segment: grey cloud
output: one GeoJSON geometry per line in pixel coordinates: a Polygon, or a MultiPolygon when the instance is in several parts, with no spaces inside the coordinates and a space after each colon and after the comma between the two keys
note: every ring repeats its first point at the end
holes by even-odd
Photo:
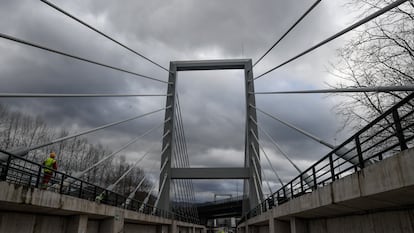
{"type": "MultiPolygon", "coordinates": [[[[80,3],[57,0],[53,2],[145,54],[167,67],[170,60],[228,58],[251,57],[255,59],[270,46],[277,37],[283,33],[310,4],[306,1],[205,1],[125,1],[121,2],[84,0],[80,3]]],[[[178,86],[191,164],[195,166],[242,166],[244,151],[245,97],[242,72],[180,72],[178,86]]],[[[166,93],[166,85],[77,61],[0,39],[0,92],[91,93],[166,93]]],[[[31,41],[105,63],[111,64],[152,76],[167,81],[168,73],[160,69],[101,37],[38,1],[19,1],[5,0],[0,9],[0,32],[10,34],[31,41]]],[[[165,106],[165,98],[161,97],[145,98],[59,99],[4,99],[0,100],[14,109],[43,117],[55,128],[68,128],[72,131],[90,128],[157,109],[165,106]]],[[[345,135],[337,135],[338,121],[330,110],[334,101],[318,96],[292,96],[256,96],[258,106],[332,143],[335,136],[339,142],[345,135]]],[[[334,48],[341,42],[335,42],[327,48],[314,53],[255,82],[256,90],[300,89],[321,87],[328,77],[322,68],[335,53],[334,48]]],[[[337,3],[324,3],[254,70],[255,76],[339,29],[333,14],[333,9],[338,9],[337,3]]],[[[258,113],[259,124],[263,126],[303,168],[326,153],[327,149],[284,126],[258,113]]],[[[158,113],[152,117],[147,117],[87,136],[92,142],[104,144],[113,150],[164,120],[163,113],[158,113]]],[[[150,145],[159,145],[147,161],[143,162],[143,167],[148,168],[159,158],[162,128],[126,150],[127,157],[132,160],[147,150],[150,145]]],[[[199,200],[208,200],[214,192],[236,193],[236,189],[242,190],[241,181],[196,181],[199,200]]],[[[296,171],[274,149],[263,134],[258,133],[275,166],[285,181],[296,175],[296,171]]],[[[273,186],[277,186],[269,167],[262,155],[262,165],[273,186]]],[[[159,161],[151,172],[154,178],[158,178],[159,161]]]]}

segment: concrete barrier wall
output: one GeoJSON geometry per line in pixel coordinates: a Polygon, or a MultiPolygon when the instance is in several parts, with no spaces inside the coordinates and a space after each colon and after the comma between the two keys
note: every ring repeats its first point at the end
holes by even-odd
{"type": "MultiPolygon", "coordinates": [[[[87,215],[63,216],[49,215],[34,213],[27,213],[4,211],[0,211],[0,233],[103,233],[107,232],[126,233],[138,233],[142,232],[149,233],[170,233],[172,229],[170,225],[135,223],[125,222],[120,229],[116,229],[116,225],[114,220],[109,218],[105,219],[88,219],[87,215]]],[[[200,233],[204,232],[203,229],[192,226],[177,226],[175,233],[200,233]]]]}
{"type": "Polygon", "coordinates": [[[243,227],[238,230],[239,233],[246,233],[246,228],[248,229],[248,233],[414,233],[414,207],[413,209],[388,211],[365,214],[359,214],[346,216],[327,218],[308,219],[292,218],[284,221],[276,222],[273,228],[268,225],[252,225],[243,227]]]}
{"type": "Polygon", "coordinates": [[[0,233],[93,233],[111,233],[134,232],[175,233],[179,231],[191,233],[198,231],[205,232],[205,226],[178,221],[140,213],[77,198],[59,194],[51,191],[29,188],[12,184],[2,181],[0,184],[0,233]]]}
{"type": "Polygon", "coordinates": [[[311,193],[301,196],[246,221],[238,227],[238,231],[244,233],[342,233],[369,232],[376,233],[401,232],[414,233],[414,149],[409,149],[375,164],[369,166],[358,172],[345,177],[318,189],[311,193]]]}

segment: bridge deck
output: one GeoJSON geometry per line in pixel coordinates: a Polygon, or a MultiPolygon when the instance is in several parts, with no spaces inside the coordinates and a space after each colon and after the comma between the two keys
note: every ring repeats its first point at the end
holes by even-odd
{"type": "MultiPolygon", "coordinates": [[[[245,228],[263,227],[265,231],[275,232],[268,228],[275,227],[275,222],[283,228],[289,229],[299,222],[295,220],[300,219],[302,225],[306,225],[309,232],[343,232],[343,229],[349,229],[348,223],[353,223],[343,218],[339,221],[337,216],[354,216],[353,222],[356,228],[361,227],[366,228],[371,224],[381,224],[366,220],[358,220],[358,216],[363,219],[367,214],[384,213],[388,213],[390,218],[383,220],[389,224],[392,218],[396,221],[391,224],[396,229],[402,228],[405,223],[413,226],[413,222],[408,215],[412,212],[414,201],[414,149],[409,149],[399,154],[367,167],[360,171],[336,181],[311,193],[298,197],[257,216],[247,220],[239,226],[239,230],[243,232],[245,228]],[[326,230],[330,221],[335,222],[330,224],[331,230],[326,230]],[[316,221],[320,221],[315,225],[316,221]]],[[[355,229],[350,232],[364,232],[355,229]]],[[[414,228],[409,231],[403,232],[414,232],[414,228]]],[[[281,233],[286,232],[292,232],[282,230],[281,233]]]]}
{"type": "MultiPolygon", "coordinates": [[[[123,229],[127,232],[136,232],[136,230],[153,231],[149,228],[159,228],[165,232],[177,232],[179,228],[187,228],[194,232],[202,232],[205,228],[202,226],[141,213],[73,197],[49,191],[32,188],[11,184],[7,182],[0,182],[0,232],[16,233],[19,232],[35,232],[27,229],[31,227],[33,231],[36,224],[42,226],[41,222],[58,222],[60,223],[49,227],[42,228],[41,232],[67,232],[69,226],[74,224],[72,220],[77,216],[84,220],[84,228],[88,228],[88,232],[94,232],[111,233],[118,232],[123,229]],[[18,224],[22,218],[26,219],[23,224],[18,224]],[[21,225],[26,225],[23,230],[21,225]]],[[[81,226],[78,231],[71,232],[86,232],[81,226]]]]}

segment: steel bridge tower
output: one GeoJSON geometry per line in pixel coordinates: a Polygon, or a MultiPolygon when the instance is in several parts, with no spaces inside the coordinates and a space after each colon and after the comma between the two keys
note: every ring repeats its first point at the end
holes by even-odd
{"type": "Polygon", "coordinates": [[[168,134],[163,140],[163,144],[162,148],[167,148],[161,156],[161,166],[158,209],[171,210],[170,201],[170,188],[171,180],[176,179],[244,179],[244,191],[245,198],[243,202],[243,214],[263,201],[263,194],[261,188],[261,172],[258,142],[254,138],[252,131],[258,136],[257,125],[252,122],[257,120],[255,105],[254,85],[251,59],[232,59],[229,60],[179,61],[171,61],[170,64],[166,106],[165,118],[166,122],[164,126],[164,134],[168,134]],[[174,144],[173,133],[176,129],[174,128],[175,116],[175,108],[177,80],[177,71],[216,70],[226,70],[229,69],[243,69],[245,78],[246,113],[245,134],[245,158],[244,167],[218,168],[171,168],[172,150],[174,144]]]}

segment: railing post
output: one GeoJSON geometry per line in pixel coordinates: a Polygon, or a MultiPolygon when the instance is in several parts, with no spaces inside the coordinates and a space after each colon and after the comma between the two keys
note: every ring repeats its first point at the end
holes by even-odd
{"type": "Polygon", "coordinates": [[[32,174],[30,174],[29,179],[29,186],[32,186],[32,178],[33,178],[32,174]]]}
{"type": "Polygon", "coordinates": [[[301,173],[300,178],[300,183],[301,193],[305,192],[304,191],[303,182],[303,176],[301,173]]]}
{"type": "Polygon", "coordinates": [[[332,155],[333,157],[333,153],[330,153],[328,157],[329,157],[329,162],[331,175],[332,181],[335,181],[336,177],[335,179],[335,174],[333,160],[332,155]]]}
{"type": "Polygon", "coordinates": [[[103,202],[106,198],[106,202],[104,203],[109,204],[110,204],[109,199],[110,201],[108,190],[103,191],[105,192],[105,197],[104,195],[103,202]]]}
{"type": "Polygon", "coordinates": [[[273,203],[272,204],[273,196],[274,195],[270,195],[268,199],[267,200],[268,208],[271,209],[272,209],[273,203]]]}
{"type": "Polygon", "coordinates": [[[316,173],[314,165],[312,168],[313,185],[314,187],[312,188],[316,190],[317,188],[317,184],[316,173]]]}
{"type": "Polygon", "coordinates": [[[95,184],[94,188],[94,192],[93,197],[95,198],[97,195],[97,187],[95,184]]]}
{"type": "Polygon", "coordinates": [[[65,178],[65,174],[63,172],[61,175],[61,180],[60,184],[59,193],[62,194],[63,192],[63,187],[65,178]]]}
{"type": "Polygon", "coordinates": [[[141,212],[140,207],[144,204],[142,202],[138,201],[137,200],[136,211],[137,212],[143,213],[142,212],[144,211],[145,205],[143,208],[141,212]]]}
{"type": "Polygon", "coordinates": [[[8,171],[10,167],[11,159],[12,161],[12,157],[13,156],[9,155],[7,161],[6,166],[2,172],[0,180],[5,180],[3,181],[7,180],[8,171]]]}
{"type": "Polygon", "coordinates": [[[38,171],[37,175],[36,186],[34,187],[39,188],[39,185],[41,177],[42,165],[40,165],[38,171]]]}
{"type": "Polygon", "coordinates": [[[280,195],[279,191],[278,190],[277,195],[276,199],[277,197],[276,201],[276,205],[279,205],[280,195]]]}
{"type": "Polygon", "coordinates": [[[360,168],[363,169],[365,167],[364,164],[364,160],[362,155],[362,151],[360,141],[359,136],[358,134],[355,138],[355,142],[357,151],[358,159],[360,168]]]}
{"type": "Polygon", "coordinates": [[[82,195],[83,181],[80,181],[80,184],[78,197],[81,198],[82,195]]]}
{"type": "Polygon", "coordinates": [[[399,141],[400,145],[400,147],[402,151],[408,149],[403,132],[401,124],[399,115],[397,109],[395,109],[392,114],[393,116],[394,123],[396,128],[396,135],[399,141]]]}

